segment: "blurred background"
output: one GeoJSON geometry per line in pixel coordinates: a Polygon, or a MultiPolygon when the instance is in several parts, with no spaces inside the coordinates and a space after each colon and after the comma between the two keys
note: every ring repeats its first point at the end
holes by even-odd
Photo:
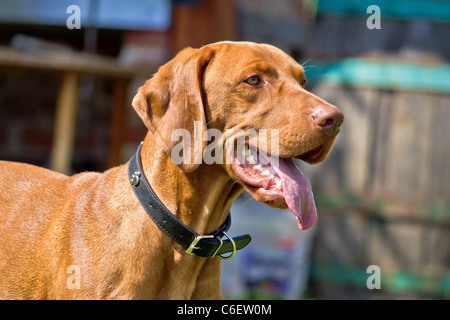
{"type": "Polygon", "coordinates": [[[253,237],[251,246],[223,264],[222,282],[225,298],[332,299],[450,299],[450,125],[450,1],[438,0],[151,0],[1,0],[0,5],[0,159],[27,162],[69,174],[90,170],[101,171],[127,161],[146,134],[146,129],[131,107],[131,101],[138,87],[164,63],[186,46],[199,47],[207,43],[224,40],[245,40],[269,43],[278,46],[304,65],[308,80],[307,89],[339,107],[345,113],[345,121],[332,153],[324,163],[312,166],[298,164],[312,184],[320,218],[311,230],[299,232],[293,215],[283,210],[270,209],[253,201],[245,193],[233,206],[233,232],[251,233],[253,237]],[[380,289],[370,289],[376,275],[366,269],[372,265],[379,266],[380,289]],[[379,11],[367,10],[370,5],[378,5],[379,11]]]}

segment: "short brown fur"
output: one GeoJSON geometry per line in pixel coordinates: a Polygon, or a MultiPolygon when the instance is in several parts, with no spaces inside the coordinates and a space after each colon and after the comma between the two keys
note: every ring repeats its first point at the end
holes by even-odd
{"type": "MultiPolygon", "coordinates": [[[[127,176],[127,164],[109,170],[103,173],[81,173],[70,177],[31,165],[0,161],[0,299],[218,299],[222,297],[220,287],[220,257],[208,259],[189,255],[154,224],[135,198],[127,176]],[[67,281],[72,274],[70,266],[78,266],[81,281],[79,288],[70,288],[67,281]]],[[[149,129],[143,145],[142,160],[145,174],[158,196],[170,211],[199,234],[206,234],[214,231],[223,223],[233,201],[243,189],[229,164],[174,164],[168,155],[176,143],[170,140],[173,129],[182,128],[194,133],[193,121],[200,121],[202,134],[207,128],[216,128],[224,132],[228,129],[269,128],[280,129],[280,157],[296,157],[320,145],[324,145],[324,153],[315,162],[322,161],[331,149],[335,137],[326,134],[315,124],[311,115],[319,108],[335,111],[338,109],[300,87],[305,77],[302,67],[287,55],[275,47],[247,42],[238,43],[222,42],[195,49],[187,48],[165,65],[140,88],[133,102],[133,106],[149,129]],[[242,81],[256,74],[264,77],[265,87],[252,87],[242,81]]],[[[278,207],[286,207],[261,197],[253,190],[249,190],[256,199],[278,207]]],[[[205,149],[206,141],[196,148],[205,149]]]]}

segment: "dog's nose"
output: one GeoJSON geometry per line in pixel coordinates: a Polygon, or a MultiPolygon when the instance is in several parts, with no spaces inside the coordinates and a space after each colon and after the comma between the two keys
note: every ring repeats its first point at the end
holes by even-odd
{"type": "Polygon", "coordinates": [[[339,132],[339,128],[342,124],[344,120],[344,115],[340,110],[333,106],[324,106],[318,108],[312,115],[312,117],[316,123],[327,135],[331,136],[335,135],[339,132]]]}

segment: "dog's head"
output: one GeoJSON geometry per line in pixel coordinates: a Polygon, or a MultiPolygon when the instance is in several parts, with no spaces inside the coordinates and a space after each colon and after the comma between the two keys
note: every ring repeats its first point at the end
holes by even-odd
{"type": "Polygon", "coordinates": [[[254,198],[271,206],[282,208],[289,207],[297,217],[301,230],[313,226],[317,216],[310,183],[293,162],[293,157],[312,164],[323,161],[331,150],[343,120],[343,115],[338,109],[304,89],[306,82],[304,70],[298,63],[282,51],[270,45],[247,42],[222,42],[205,46],[199,49],[186,48],[166,64],[140,88],[133,101],[133,106],[160,145],[183,171],[194,171],[201,165],[218,165],[223,167],[233,180],[241,184],[254,198]]]}

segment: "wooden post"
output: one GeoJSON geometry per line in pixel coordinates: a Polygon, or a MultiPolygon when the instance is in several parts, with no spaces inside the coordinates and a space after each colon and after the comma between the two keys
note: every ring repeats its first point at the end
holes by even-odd
{"type": "Polygon", "coordinates": [[[76,115],[77,113],[79,84],[80,74],[73,72],[67,72],[63,74],[57,103],[57,107],[55,121],[55,126],[51,162],[51,169],[64,174],[70,174],[71,168],[71,163],[73,154],[76,123],[77,119],[76,115]]]}
{"type": "Polygon", "coordinates": [[[121,161],[121,150],[124,139],[127,116],[128,98],[128,93],[129,79],[116,79],[114,83],[113,104],[113,108],[110,126],[109,154],[107,164],[107,168],[110,168],[119,165],[121,161]]]}
{"type": "Polygon", "coordinates": [[[181,4],[174,5],[173,12],[173,22],[172,27],[173,41],[173,45],[172,49],[174,54],[188,46],[197,48],[212,42],[227,40],[235,40],[237,31],[236,28],[236,13],[234,1],[230,0],[204,0],[195,5],[181,4]]]}

